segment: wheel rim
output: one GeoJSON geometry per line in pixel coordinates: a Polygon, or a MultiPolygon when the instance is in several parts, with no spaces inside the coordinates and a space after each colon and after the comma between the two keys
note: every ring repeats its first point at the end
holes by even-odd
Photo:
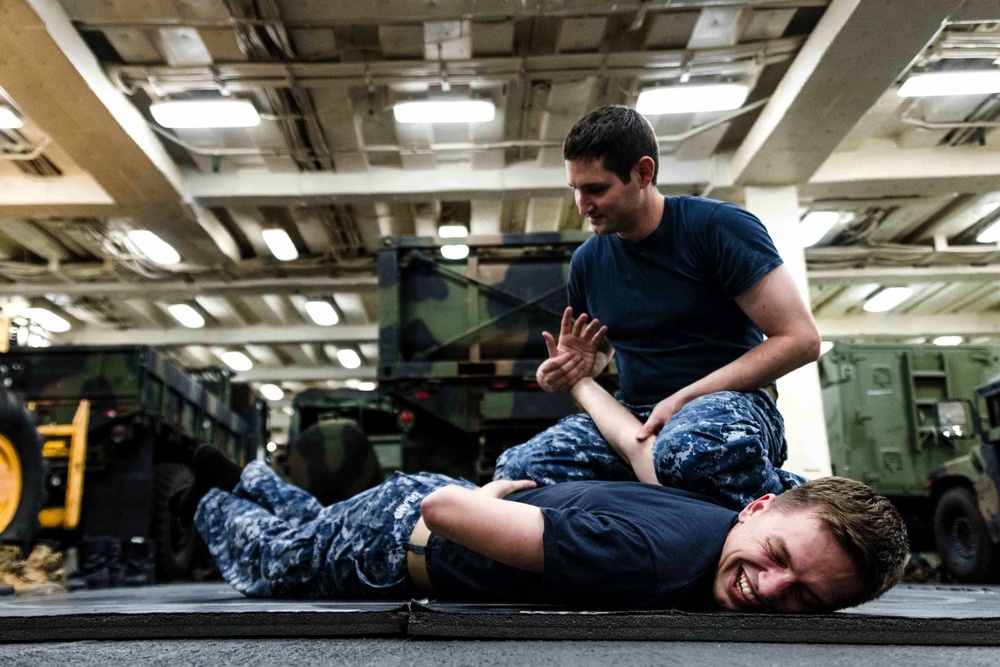
{"type": "Polygon", "coordinates": [[[20,503],[22,487],[22,472],[20,458],[14,446],[4,435],[0,434],[0,533],[7,529],[14,517],[20,503]]]}
{"type": "Polygon", "coordinates": [[[975,558],[975,547],[973,543],[972,531],[968,521],[963,518],[957,518],[952,525],[949,536],[949,542],[951,547],[951,551],[960,559],[963,564],[967,564],[973,562],[975,558]]]}

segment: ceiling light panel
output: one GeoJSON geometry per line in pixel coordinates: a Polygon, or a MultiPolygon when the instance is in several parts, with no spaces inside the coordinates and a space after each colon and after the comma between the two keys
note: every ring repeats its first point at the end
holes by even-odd
{"type": "Polygon", "coordinates": [[[912,295],[914,289],[907,287],[889,287],[879,292],[866,302],[863,307],[866,312],[879,313],[891,310],[905,301],[912,295]]]}
{"type": "Polygon", "coordinates": [[[336,325],[339,321],[339,316],[334,307],[328,301],[316,300],[306,302],[305,307],[307,313],[316,324],[322,326],[329,326],[336,325]]]}
{"type": "Polygon", "coordinates": [[[182,304],[171,304],[168,308],[168,312],[182,325],[188,328],[201,328],[205,326],[205,321],[202,315],[190,305],[181,303],[182,304]]]}
{"type": "Polygon", "coordinates": [[[491,101],[481,100],[428,100],[420,101],[401,102],[394,105],[393,110],[396,122],[405,124],[412,123],[432,123],[436,124],[457,123],[479,123],[492,121],[495,116],[495,106],[491,101]]]}
{"type": "Polygon", "coordinates": [[[157,123],[166,128],[189,129],[254,127],[260,124],[260,116],[251,102],[236,100],[217,100],[215,101],[178,101],[158,102],[150,105],[150,112],[157,123]]]}
{"type": "Polygon", "coordinates": [[[299,257],[298,252],[292,240],[284,230],[279,228],[267,229],[262,231],[264,241],[273,255],[278,259],[282,261],[290,261],[299,257]]]}
{"type": "Polygon", "coordinates": [[[742,106],[746,99],[749,91],[747,86],[739,84],[701,84],[697,85],[678,85],[647,89],[641,92],[636,103],[636,110],[643,115],[654,115],[733,110],[742,106]]]}
{"type": "Polygon", "coordinates": [[[128,238],[142,254],[155,263],[162,265],[172,265],[180,262],[180,256],[174,248],[151,231],[145,230],[132,230],[127,233],[128,238]]]}
{"type": "Polygon", "coordinates": [[[0,129],[19,129],[23,127],[23,121],[8,108],[4,107],[0,107],[0,129]]]}
{"type": "Polygon", "coordinates": [[[898,96],[905,97],[978,95],[1000,93],[1000,69],[996,70],[954,71],[917,74],[910,76],[899,89],[898,96]]]}

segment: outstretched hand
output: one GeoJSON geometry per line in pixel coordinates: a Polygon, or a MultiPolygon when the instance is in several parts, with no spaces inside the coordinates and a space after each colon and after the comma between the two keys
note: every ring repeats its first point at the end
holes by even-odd
{"type": "Polygon", "coordinates": [[[566,392],[582,379],[591,376],[594,369],[597,352],[607,332],[607,326],[601,326],[598,319],[588,320],[588,314],[582,314],[574,321],[572,315],[572,308],[567,307],[563,314],[558,341],[547,331],[542,333],[545,340],[549,358],[539,366],[536,377],[539,384],[546,392],[566,392]]]}

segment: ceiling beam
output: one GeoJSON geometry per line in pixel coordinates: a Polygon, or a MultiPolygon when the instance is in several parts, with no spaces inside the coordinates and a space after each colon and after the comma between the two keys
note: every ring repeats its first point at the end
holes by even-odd
{"type": "MultiPolygon", "coordinates": [[[[564,197],[570,194],[564,167],[539,167],[525,162],[494,170],[474,171],[465,167],[447,166],[423,170],[409,170],[380,168],[361,173],[311,172],[295,174],[223,173],[217,174],[187,173],[186,190],[191,198],[209,207],[237,204],[252,205],[311,205],[335,203],[361,203],[386,200],[427,201],[447,200],[451,196],[488,198],[500,194],[523,197],[546,196],[564,197]]],[[[673,193],[689,193],[707,183],[728,182],[722,158],[680,162],[670,156],[662,155],[658,181],[661,191],[673,193]]]]}
{"type": "MultiPolygon", "coordinates": [[[[150,130],[141,114],[108,79],[104,70],[56,0],[8,0],[0,4],[0,86],[30,123],[46,133],[74,164],[88,173],[117,206],[116,215],[133,219],[137,225],[152,229],[178,250],[187,262],[216,263],[239,258],[225,254],[214,237],[224,233],[220,226],[199,219],[198,214],[186,206],[181,195],[181,176],[169,155],[150,130]]],[[[50,193],[39,201],[17,201],[22,205],[52,204],[50,193]]]]}
{"type": "Polygon", "coordinates": [[[955,313],[936,315],[873,314],[832,317],[818,316],[816,320],[822,336],[828,339],[875,336],[882,337],[908,337],[950,335],[974,336],[979,335],[997,336],[1000,331],[1000,313],[956,314],[955,313]]]}
{"type": "Polygon", "coordinates": [[[802,48],[743,142],[732,157],[730,168],[735,182],[745,185],[786,185],[806,182],[850,131],[939,30],[949,14],[962,4],[961,0],[833,0],[802,48]]]}
{"type": "Polygon", "coordinates": [[[820,198],[883,196],[933,196],[960,192],[967,193],[997,191],[1000,174],[1000,153],[977,146],[934,147],[930,148],[901,148],[891,139],[868,139],[857,150],[832,154],[815,173],[808,183],[800,187],[800,194],[820,198]]]}
{"type": "Polygon", "coordinates": [[[813,284],[860,284],[876,282],[884,286],[906,286],[917,283],[941,282],[945,283],[964,282],[987,282],[1000,280],[1000,265],[989,265],[985,266],[899,267],[872,267],[836,269],[808,268],[808,281],[813,284]]]}
{"type": "Polygon", "coordinates": [[[377,288],[377,279],[372,275],[367,275],[335,278],[319,276],[305,277],[290,277],[225,281],[200,281],[192,282],[172,281],[96,283],[46,284],[31,285],[22,283],[0,284],[0,296],[43,297],[49,295],[64,295],[78,297],[116,297],[137,296],[154,299],[185,298],[207,295],[235,295],[250,293],[257,295],[274,294],[300,294],[311,295],[326,292],[374,292],[377,288]]]}
{"type": "Polygon", "coordinates": [[[374,324],[359,325],[337,325],[330,328],[310,325],[286,326],[252,326],[232,328],[173,329],[169,330],[146,329],[112,330],[95,327],[88,327],[67,333],[64,342],[75,345],[108,346],[131,344],[144,344],[156,347],[172,347],[192,345],[213,346],[240,346],[251,344],[343,343],[374,342],[378,337],[378,326],[374,324]]]}

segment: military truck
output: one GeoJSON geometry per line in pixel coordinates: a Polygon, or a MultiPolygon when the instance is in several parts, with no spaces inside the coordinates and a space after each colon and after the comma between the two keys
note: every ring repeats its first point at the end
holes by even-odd
{"type": "Polygon", "coordinates": [[[1000,519],[997,515],[996,443],[1000,441],[999,380],[990,381],[1000,369],[1000,348],[990,346],[876,345],[838,343],[819,361],[819,367],[833,473],[863,481],[890,498],[908,521],[914,550],[938,549],[945,571],[957,581],[980,582],[996,580],[1000,574],[1000,555],[995,544],[1000,535],[1000,519]],[[984,428],[981,415],[990,414],[992,429],[984,428]]]}
{"type": "MultiPolygon", "coordinates": [[[[298,436],[318,421],[332,419],[353,422],[371,441],[383,470],[434,470],[479,481],[491,477],[496,456],[509,446],[523,442],[577,409],[569,395],[547,394],[535,382],[536,367],[548,356],[541,331],[557,332],[566,301],[565,288],[571,254],[590,234],[579,232],[472,236],[461,240],[469,249],[468,257],[453,261],[442,255],[442,240],[425,237],[384,238],[378,257],[379,305],[378,389],[375,393],[346,390],[314,390],[295,397],[290,428],[290,458],[298,436]]],[[[354,433],[349,428],[336,435],[329,431],[329,457],[337,458],[346,448],[338,439],[354,433]]]]}
{"type": "Polygon", "coordinates": [[[430,467],[449,446],[458,459],[466,452],[477,478],[490,477],[498,453],[510,446],[524,441],[577,409],[568,394],[548,394],[537,386],[534,373],[547,354],[541,331],[557,332],[566,301],[566,284],[571,254],[590,234],[576,232],[468,237],[464,242],[470,250],[466,259],[452,261],[442,255],[442,241],[421,237],[386,238],[378,257],[379,301],[379,388],[408,419],[409,463],[430,467]]]}
{"type": "Polygon", "coordinates": [[[204,443],[215,444],[236,461],[245,462],[255,454],[258,437],[235,412],[159,352],[145,346],[95,347],[13,348],[0,359],[9,389],[2,394],[0,453],[0,539],[28,542],[38,527],[67,541],[78,535],[103,535],[124,538],[142,536],[156,539],[159,576],[166,581],[189,571],[197,541],[192,527],[180,525],[168,510],[168,500],[193,479],[188,463],[195,447],[204,443]]]}
{"type": "MultiPolygon", "coordinates": [[[[932,502],[935,507],[935,537],[940,555],[948,570],[956,580],[964,582],[1000,582],[1000,468],[998,464],[997,448],[1000,444],[1000,374],[976,390],[985,402],[989,428],[983,433],[982,440],[967,453],[949,461],[929,475],[932,502]]],[[[967,415],[956,407],[943,412],[940,427],[950,432],[965,428],[967,415]]]]}

